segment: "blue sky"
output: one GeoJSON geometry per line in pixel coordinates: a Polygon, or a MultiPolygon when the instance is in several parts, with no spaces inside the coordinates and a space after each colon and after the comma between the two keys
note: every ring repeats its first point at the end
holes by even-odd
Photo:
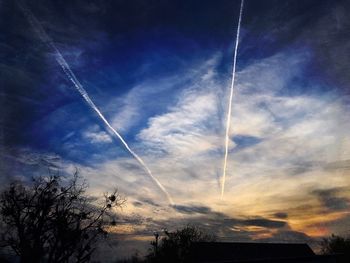
{"type": "Polygon", "coordinates": [[[120,142],[111,134],[98,116],[85,102],[56,62],[55,54],[37,35],[15,1],[2,0],[0,4],[0,38],[1,162],[2,182],[20,176],[29,176],[42,170],[37,163],[53,162],[69,175],[76,166],[89,183],[91,193],[97,195],[116,186],[128,197],[128,205],[120,216],[121,222],[115,232],[122,232],[128,242],[143,242],[155,230],[168,226],[176,227],[189,222],[216,230],[223,240],[272,240],[311,241],[331,233],[342,233],[349,228],[349,169],[350,165],[349,106],[349,21],[345,18],[350,5],[345,1],[267,1],[245,0],[238,53],[236,82],[232,110],[227,180],[225,198],[220,200],[220,185],[224,148],[224,137],[233,52],[240,1],[68,1],[27,1],[27,5],[55,44],[96,105],[116,130],[120,132],[130,146],[145,162],[172,197],[176,205],[170,208],[164,195],[120,142]]]}

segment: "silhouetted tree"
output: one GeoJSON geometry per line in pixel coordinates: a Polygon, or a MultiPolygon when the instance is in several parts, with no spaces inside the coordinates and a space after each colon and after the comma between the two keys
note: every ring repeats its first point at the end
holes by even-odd
{"type": "Polygon", "coordinates": [[[41,177],[33,180],[32,184],[26,185],[20,182],[15,182],[2,192],[0,199],[0,215],[6,230],[2,233],[2,243],[11,248],[19,257],[21,263],[52,262],[88,262],[95,249],[95,244],[99,237],[106,235],[104,227],[112,208],[121,206],[125,201],[116,191],[110,195],[105,194],[103,204],[97,206],[93,204],[93,200],[86,195],[86,183],[80,183],[76,172],[73,178],[64,184],[59,176],[41,177]]]}
{"type": "Polygon", "coordinates": [[[346,238],[339,236],[333,235],[333,233],[330,237],[326,238],[323,239],[321,243],[321,250],[323,254],[342,254],[342,262],[350,262],[350,237],[346,238]]]}
{"type": "Polygon", "coordinates": [[[197,227],[193,226],[187,226],[182,229],[171,232],[165,230],[164,232],[165,236],[161,240],[160,244],[156,241],[150,242],[154,249],[148,256],[148,261],[151,262],[170,262],[168,263],[177,262],[189,262],[189,254],[191,246],[193,242],[210,242],[215,241],[216,237],[212,235],[206,233],[197,227]]]}

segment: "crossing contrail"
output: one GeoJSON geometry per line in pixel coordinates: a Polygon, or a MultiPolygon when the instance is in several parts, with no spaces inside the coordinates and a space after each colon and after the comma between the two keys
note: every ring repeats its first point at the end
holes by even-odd
{"type": "Polygon", "coordinates": [[[223,168],[223,172],[221,184],[221,198],[223,198],[225,187],[226,174],[227,166],[228,151],[229,143],[229,133],[231,122],[232,100],[233,100],[234,84],[235,80],[236,66],[238,47],[240,31],[242,16],[243,10],[244,0],[241,0],[241,2],[239,16],[237,29],[235,46],[234,51],[233,65],[232,76],[230,91],[229,103],[228,107],[227,118],[226,126],[225,141],[225,151],[223,168]]]}
{"type": "Polygon", "coordinates": [[[110,130],[120,141],[129,152],[139,163],[142,166],[149,176],[159,188],[165,195],[171,205],[174,205],[173,201],[170,195],[164,187],[154,175],[141,158],[131,149],[127,143],[119,133],[114,129],[94,103],[91,99],[88,94],[71,69],[69,65],[66,61],[53,41],[47,34],[44,29],[34,15],[26,5],[22,2],[18,1],[19,6],[22,11],[37,34],[42,42],[49,46],[54,52],[57,63],[60,65],[63,71],[74,86],[90,107],[90,108],[94,110],[103,122],[110,130]]]}

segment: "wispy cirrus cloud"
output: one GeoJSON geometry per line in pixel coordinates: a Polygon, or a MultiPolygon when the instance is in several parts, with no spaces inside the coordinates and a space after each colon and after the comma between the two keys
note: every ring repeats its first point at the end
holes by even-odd
{"type": "Polygon", "coordinates": [[[83,136],[84,138],[92,143],[111,143],[112,141],[112,139],[110,135],[104,131],[100,130],[100,128],[96,125],[92,127],[88,130],[83,133],[83,136]]]}

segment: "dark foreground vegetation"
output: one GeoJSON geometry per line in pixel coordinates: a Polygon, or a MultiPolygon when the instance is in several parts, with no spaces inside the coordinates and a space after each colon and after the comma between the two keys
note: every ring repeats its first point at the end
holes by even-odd
{"type": "Polygon", "coordinates": [[[344,237],[333,235],[331,235],[331,236],[322,240],[321,245],[322,254],[340,254],[342,259],[342,262],[350,262],[350,237],[344,237]]]}
{"type": "MultiPolygon", "coordinates": [[[[62,177],[56,176],[41,177],[34,179],[29,185],[18,182],[11,183],[9,187],[2,192],[0,199],[1,231],[1,246],[6,253],[13,254],[12,258],[7,257],[9,262],[19,259],[20,263],[27,263],[46,262],[50,263],[67,262],[89,262],[99,240],[108,234],[104,228],[109,219],[109,214],[112,209],[123,205],[125,201],[116,191],[110,195],[106,194],[100,206],[96,206],[96,202],[86,195],[86,184],[79,179],[76,172],[72,179],[64,181],[62,177]]],[[[5,254],[0,261],[4,262],[6,258],[5,254]]]]}
{"type": "Polygon", "coordinates": [[[171,263],[182,262],[190,262],[189,259],[191,245],[195,242],[213,242],[217,239],[214,235],[210,235],[204,232],[198,228],[194,226],[187,226],[182,229],[174,231],[175,232],[164,231],[164,235],[159,244],[157,234],[155,234],[155,241],[151,242],[152,249],[151,250],[147,257],[147,262],[157,263],[160,262],[167,262],[171,263]]]}

